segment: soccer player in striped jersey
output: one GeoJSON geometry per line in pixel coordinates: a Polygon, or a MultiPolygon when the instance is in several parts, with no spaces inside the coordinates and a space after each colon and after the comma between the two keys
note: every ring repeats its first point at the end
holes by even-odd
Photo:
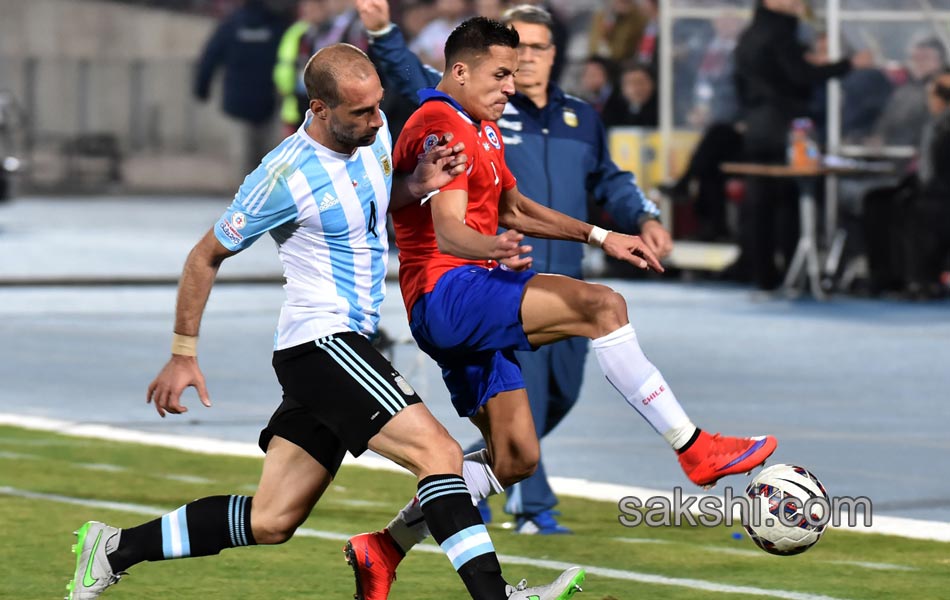
{"type": "MultiPolygon", "coordinates": [[[[239,495],[204,497],[150,522],[124,530],[91,521],[78,530],[76,570],[68,588],[68,599],[95,599],[128,569],[141,562],[213,555],[231,547],[284,543],[307,517],[336,474],[346,450],[357,456],[369,448],[410,470],[418,477],[418,498],[426,524],[447,553],[473,599],[565,598],[584,574],[579,568],[570,569],[552,585],[524,590],[506,584],[490,538],[462,478],[462,450],[424,406],[412,387],[369,343],[376,330],[384,290],[387,244],[385,214],[391,206],[392,140],[379,106],[383,93],[379,78],[365,54],[351,45],[337,44],[315,53],[304,72],[311,107],[303,126],[266,156],[259,167],[246,178],[228,209],[189,254],[179,286],[171,358],[148,389],[147,398],[162,416],[186,412],[179,395],[190,385],[197,389],[202,405],[212,405],[196,359],[199,324],[220,264],[268,232],[276,242],[286,281],[286,296],[275,334],[273,363],[284,397],[259,439],[265,456],[261,481],[253,498],[239,495]]],[[[410,178],[397,184],[392,205],[420,198],[464,171],[466,156],[445,137],[426,154],[410,178]]]]}

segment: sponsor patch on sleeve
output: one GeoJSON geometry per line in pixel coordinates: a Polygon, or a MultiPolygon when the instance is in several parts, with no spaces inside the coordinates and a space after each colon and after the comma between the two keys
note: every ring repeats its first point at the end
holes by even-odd
{"type": "Polygon", "coordinates": [[[243,240],[243,236],[239,233],[229,221],[225,220],[221,220],[219,223],[219,228],[226,238],[234,244],[237,245],[241,244],[243,240]]]}

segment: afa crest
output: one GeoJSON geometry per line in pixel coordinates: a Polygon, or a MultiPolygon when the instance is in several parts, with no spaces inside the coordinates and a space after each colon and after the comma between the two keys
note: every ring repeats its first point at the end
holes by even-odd
{"type": "Polygon", "coordinates": [[[382,156],[380,159],[380,163],[384,174],[387,178],[391,175],[392,171],[392,165],[389,156],[382,156]]]}
{"type": "Polygon", "coordinates": [[[577,115],[573,110],[569,109],[564,109],[563,114],[563,119],[566,125],[575,128],[579,126],[579,121],[577,115]]]}

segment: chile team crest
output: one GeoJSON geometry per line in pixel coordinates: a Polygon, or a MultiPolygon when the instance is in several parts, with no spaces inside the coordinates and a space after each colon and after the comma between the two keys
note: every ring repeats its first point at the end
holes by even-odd
{"type": "Polygon", "coordinates": [[[437,145],[439,138],[436,134],[430,134],[424,139],[423,144],[423,152],[428,153],[430,149],[437,145]]]}
{"type": "Polygon", "coordinates": [[[501,146],[497,134],[491,126],[486,125],[484,129],[486,137],[491,144],[496,149],[500,150],[501,146]]]}

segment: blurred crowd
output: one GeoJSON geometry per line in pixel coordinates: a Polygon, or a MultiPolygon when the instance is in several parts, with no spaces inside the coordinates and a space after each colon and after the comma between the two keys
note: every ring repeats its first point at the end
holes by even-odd
{"type": "MultiPolygon", "coordinates": [[[[799,238],[796,182],[753,178],[738,182],[725,176],[720,167],[726,160],[778,164],[787,162],[790,125],[807,120],[809,135],[820,144],[825,140],[828,124],[827,81],[838,79],[842,96],[840,132],[843,143],[862,146],[869,155],[893,146],[909,147],[914,157],[894,165],[903,178],[842,185],[842,202],[859,224],[851,237],[871,259],[870,290],[875,293],[929,290],[947,245],[941,234],[925,253],[912,241],[933,235],[914,213],[918,188],[940,189],[947,184],[943,158],[934,158],[934,142],[940,142],[942,108],[933,104],[935,82],[948,68],[946,33],[939,23],[922,23],[895,47],[894,39],[873,37],[864,28],[844,28],[840,58],[831,58],[828,36],[805,0],[736,0],[736,10],[721,10],[714,19],[677,18],[672,27],[673,126],[702,133],[686,172],[677,180],[661,187],[677,208],[677,238],[739,242],[742,256],[726,275],[767,290],[779,286],[799,238]],[[892,219],[883,225],[874,221],[882,206],[884,215],[901,214],[900,232],[892,219]],[[928,254],[925,281],[906,273],[918,272],[920,253],[928,254]],[[923,171],[936,185],[920,181],[920,164],[937,166],[923,171]]],[[[659,121],[659,75],[660,7],[658,0],[589,0],[585,2],[474,0],[404,0],[391,2],[392,20],[399,25],[411,49],[425,63],[441,71],[445,38],[464,19],[475,14],[497,18],[510,6],[525,3],[541,6],[553,15],[556,57],[551,80],[594,106],[608,130],[617,127],[657,128],[659,121]]],[[[369,42],[353,0],[192,0],[192,9],[228,12],[201,59],[196,86],[198,97],[206,97],[216,66],[225,66],[224,111],[248,124],[248,168],[267,148],[271,114],[278,113],[285,132],[297,128],[308,103],[300,74],[308,58],[320,47],[343,40],[366,50],[369,42]]],[[[416,103],[389,93],[384,106],[395,134],[416,103]]],[[[919,11],[917,2],[901,2],[919,11]]]]}
{"type": "MultiPolygon", "coordinates": [[[[552,78],[566,90],[594,104],[608,127],[621,125],[656,127],[658,123],[659,6],[657,0],[591,0],[573,3],[530,0],[524,3],[542,6],[554,15],[558,53],[552,78]]],[[[842,134],[847,142],[915,146],[927,117],[925,85],[947,62],[946,42],[928,27],[913,35],[898,57],[885,54],[885,44],[877,44],[875,57],[843,79],[844,104],[842,134]]],[[[673,27],[674,124],[701,130],[711,124],[738,121],[740,109],[736,92],[733,54],[740,36],[749,24],[742,12],[725,10],[712,20],[678,18],[673,27]]],[[[242,8],[271,13],[284,29],[296,20],[295,34],[300,43],[301,55],[335,41],[347,41],[364,48],[368,43],[351,0],[125,0],[129,2],[178,8],[227,18],[242,8]]],[[[393,21],[399,24],[413,51],[426,63],[437,69],[443,68],[442,45],[449,32],[464,19],[475,14],[497,18],[510,5],[523,3],[498,0],[396,0],[392,3],[393,21]]],[[[813,19],[799,30],[800,42],[808,47],[807,59],[816,64],[829,63],[827,36],[813,19]]],[[[822,139],[826,122],[826,87],[816,84],[807,115],[816,122],[816,135],[822,139]]],[[[919,3],[909,0],[884,3],[892,10],[896,4],[919,10],[919,3]]],[[[735,8],[748,8],[755,0],[737,0],[735,8]]],[[[843,55],[852,54],[850,40],[844,39],[843,55]]],[[[869,36],[859,35],[862,44],[869,36]]]]}

